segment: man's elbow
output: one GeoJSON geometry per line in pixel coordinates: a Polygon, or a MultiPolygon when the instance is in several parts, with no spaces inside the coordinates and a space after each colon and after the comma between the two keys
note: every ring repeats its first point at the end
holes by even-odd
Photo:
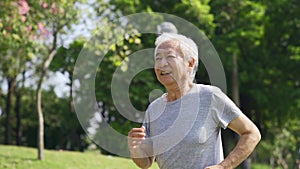
{"type": "Polygon", "coordinates": [[[260,141],[262,136],[261,135],[260,131],[257,129],[256,133],[256,137],[257,145],[260,141]]]}
{"type": "Polygon", "coordinates": [[[257,127],[255,126],[253,126],[253,127],[249,129],[240,135],[244,136],[245,139],[249,141],[247,142],[251,144],[249,145],[253,145],[253,148],[257,146],[256,145],[260,142],[261,138],[261,134],[257,127]]]}
{"type": "Polygon", "coordinates": [[[251,133],[251,137],[255,145],[255,146],[260,142],[261,138],[262,137],[260,132],[256,126],[252,131],[251,133]]]}

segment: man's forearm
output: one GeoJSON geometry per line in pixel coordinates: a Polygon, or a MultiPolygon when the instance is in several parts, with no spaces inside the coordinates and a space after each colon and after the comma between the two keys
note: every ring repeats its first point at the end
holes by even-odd
{"type": "Polygon", "coordinates": [[[154,156],[153,156],[149,154],[153,154],[149,146],[148,148],[147,145],[142,145],[140,148],[135,151],[131,151],[130,153],[133,160],[136,165],[143,169],[145,169],[149,168],[152,164],[154,160],[154,156]]]}
{"type": "Polygon", "coordinates": [[[261,137],[259,133],[252,134],[254,133],[244,133],[240,138],[236,146],[233,150],[220,164],[221,165],[226,169],[229,169],[237,167],[240,164],[250,155],[260,140],[261,138],[261,137]]]}
{"type": "Polygon", "coordinates": [[[135,164],[140,167],[140,168],[145,169],[149,168],[152,164],[150,157],[146,157],[144,158],[132,158],[135,164]]]}

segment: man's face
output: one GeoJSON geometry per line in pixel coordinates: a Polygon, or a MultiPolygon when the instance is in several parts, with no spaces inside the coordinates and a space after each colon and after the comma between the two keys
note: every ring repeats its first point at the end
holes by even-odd
{"type": "Polygon", "coordinates": [[[155,71],[157,78],[160,82],[162,84],[165,86],[169,86],[176,83],[179,85],[183,84],[189,77],[189,65],[188,61],[185,60],[183,54],[180,49],[180,43],[175,40],[171,40],[173,41],[168,41],[164,42],[158,46],[155,58],[155,71]]]}

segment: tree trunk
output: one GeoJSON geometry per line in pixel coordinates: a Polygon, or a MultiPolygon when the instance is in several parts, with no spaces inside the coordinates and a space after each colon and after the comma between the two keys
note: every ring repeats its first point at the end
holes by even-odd
{"type": "MultiPolygon", "coordinates": [[[[233,57],[233,61],[232,78],[232,94],[233,100],[237,106],[240,106],[239,88],[239,82],[238,65],[238,61],[237,54],[234,54],[233,57]]],[[[251,169],[251,163],[248,157],[247,159],[242,162],[241,167],[244,169],[251,169]]]]}
{"type": "Polygon", "coordinates": [[[41,86],[43,79],[44,76],[42,76],[39,83],[36,93],[37,104],[38,118],[38,158],[39,160],[43,160],[44,158],[44,119],[43,115],[41,101],[42,103],[41,89],[42,91],[41,86]]]}
{"type": "Polygon", "coordinates": [[[22,137],[21,122],[21,116],[20,112],[21,104],[21,95],[18,91],[16,94],[16,103],[15,107],[16,117],[16,144],[20,146],[21,144],[22,146],[22,137]]]}
{"type": "Polygon", "coordinates": [[[55,48],[50,53],[46,60],[43,64],[42,72],[38,82],[36,93],[37,110],[38,114],[38,153],[38,158],[39,160],[43,160],[44,158],[44,118],[42,110],[42,84],[45,76],[47,72],[48,68],[54,57],[57,51],[55,48]]]}
{"type": "Polygon", "coordinates": [[[239,88],[238,77],[238,71],[237,56],[235,53],[233,56],[233,61],[232,78],[232,96],[233,100],[237,106],[240,106],[239,88]]]}
{"type": "Polygon", "coordinates": [[[22,82],[21,86],[19,90],[16,89],[16,103],[15,107],[16,119],[16,144],[20,146],[21,144],[22,146],[22,131],[21,118],[21,114],[20,109],[21,111],[22,93],[21,95],[22,91],[23,87],[24,89],[25,79],[25,71],[23,71],[22,75],[22,79],[21,83],[22,82]]]}
{"type": "Polygon", "coordinates": [[[69,97],[69,108],[71,113],[74,113],[75,112],[73,98],[73,87],[72,89],[73,85],[73,74],[70,70],[68,73],[69,73],[70,78],[70,82],[69,86],[70,84],[69,97]]]}
{"type": "Polygon", "coordinates": [[[14,91],[15,82],[16,78],[14,77],[7,79],[8,83],[8,93],[6,99],[6,107],[5,111],[6,115],[5,124],[5,144],[10,145],[12,144],[12,140],[11,135],[12,137],[11,119],[12,100],[13,99],[14,91]]]}

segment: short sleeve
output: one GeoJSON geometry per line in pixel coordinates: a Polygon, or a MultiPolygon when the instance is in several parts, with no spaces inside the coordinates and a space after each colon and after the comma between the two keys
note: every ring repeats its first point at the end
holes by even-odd
{"type": "Polygon", "coordinates": [[[230,122],[236,118],[242,113],[241,111],[231,99],[219,89],[220,88],[215,87],[212,92],[211,108],[214,109],[215,109],[215,117],[217,121],[218,125],[224,129],[226,129],[230,122]]]}

